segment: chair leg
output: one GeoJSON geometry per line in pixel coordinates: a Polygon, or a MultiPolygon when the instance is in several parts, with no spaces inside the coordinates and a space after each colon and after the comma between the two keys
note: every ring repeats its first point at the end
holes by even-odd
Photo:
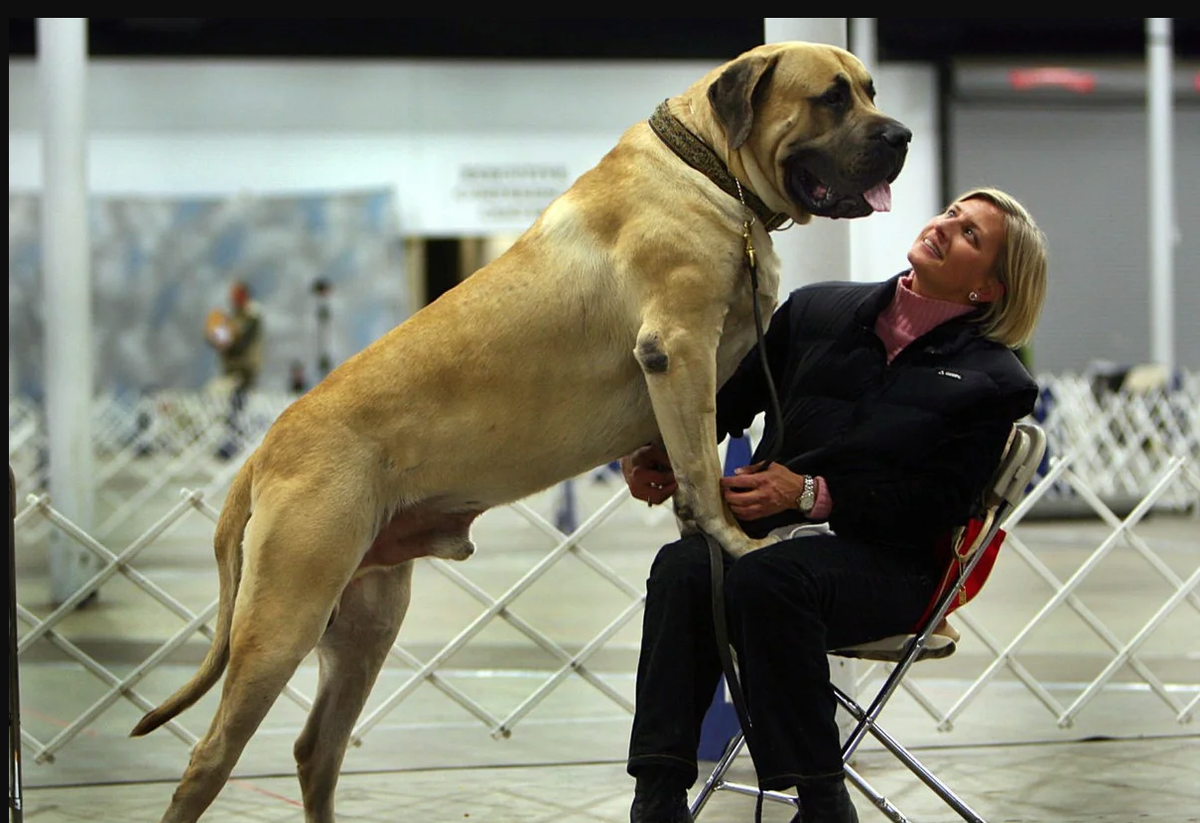
{"type": "Polygon", "coordinates": [[[908,818],[885,797],[876,790],[850,766],[846,764],[844,768],[847,780],[866,797],[883,814],[894,823],[910,823],[908,818]]]}
{"type": "MultiPolygon", "coordinates": [[[[932,790],[964,820],[970,823],[987,823],[984,819],[951,790],[913,755],[873,721],[867,720],[865,729],[881,743],[916,776],[932,790]]],[[[867,717],[860,705],[835,688],[835,694],[843,707],[857,720],[861,722],[867,717]]],[[[871,792],[864,792],[880,810],[887,814],[888,810],[875,799],[887,800],[871,792]]],[[[855,782],[856,787],[863,789],[859,782],[855,782]]],[[[851,770],[846,766],[848,775],[851,770]]]]}
{"type": "Polygon", "coordinates": [[[730,741],[720,759],[691,803],[689,809],[693,818],[697,817],[714,792],[721,790],[757,798],[761,795],[762,799],[787,804],[794,808],[798,799],[793,795],[783,792],[762,790],[758,786],[727,781],[725,775],[736,757],[745,746],[744,735],[739,731],[730,741]]]}
{"type": "MultiPolygon", "coordinates": [[[[984,819],[961,799],[914,756],[871,719],[860,705],[836,687],[834,691],[840,704],[874,737],[894,756],[935,793],[967,823],[987,823],[984,819]]],[[[715,791],[722,790],[754,796],[761,792],[757,787],[727,782],[725,777],[732,764],[745,745],[744,735],[739,731],[728,743],[723,754],[691,803],[690,812],[696,819],[715,791]]],[[[909,819],[883,795],[878,792],[847,763],[844,767],[848,781],[874,805],[892,823],[909,823],[909,819]]],[[[795,803],[794,797],[778,792],[762,792],[763,796],[769,800],[795,803]]]]}
{"type": "Polygon", "coordinates": [[[697,816],[701,810],[724,780],[724,776],[738,754],[744,746],[745,740],[742,732],[738,731],[730,740],[723,754],[690,805],[690,810],[693,817],[697,816]]]}

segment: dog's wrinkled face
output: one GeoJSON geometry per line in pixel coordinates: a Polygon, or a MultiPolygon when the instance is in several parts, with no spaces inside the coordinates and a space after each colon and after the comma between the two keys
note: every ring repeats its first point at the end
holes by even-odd
{"type": "Polygon", "coordinates": [[[873,81],[860,60],[841,48],[819,44],[790,43],[761,46],[728,65],[708,88],[708,99],[725,132],[731,168],[740,166],[759,198],[803,223],[812,215],[836,218],[860,217],[891,208],[890,184],[901,172],[912,135],[909,128],[875,108],[873,81]]]}

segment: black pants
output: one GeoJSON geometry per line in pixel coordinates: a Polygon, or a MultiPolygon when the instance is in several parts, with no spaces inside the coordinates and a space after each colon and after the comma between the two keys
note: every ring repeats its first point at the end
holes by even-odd
{"type": "MultiPolygon", "coordinates": [[[[734,562],[726,555],[724,590],[730,640],[737,651],[741,682],[753,730],[747,737],[761,788],[780,790],[843,772],[827,650],[913,630],[934,592],[938,570],[901,549],[862,543],[828,534],[791,539],[753,552],[734,562]]],[[[635,777],[646,766],[666,767],[678,773],[685,787],[696,781],[700,727],[721,674],[713,626],[709,552],[703,536],[694,535],[663,547],[653,563],[648,580],[628,770],[635,777]]]]}

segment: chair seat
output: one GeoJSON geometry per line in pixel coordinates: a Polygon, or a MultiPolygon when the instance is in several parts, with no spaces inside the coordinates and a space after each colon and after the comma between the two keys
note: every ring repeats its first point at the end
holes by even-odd
{"type": "MultiPolygon", "coordinates": [[[[907,645],[917,635],[913,634],[900,634],[865,643],[830,651],[830,654],[844,657],[889,662],[898,662],[904,653],[907,645]]],[[[916,661],[945,658],[954,653],[956,649],[955,639],[942,634],[930,634],[924,647],[916,657],[916,661]]]]}

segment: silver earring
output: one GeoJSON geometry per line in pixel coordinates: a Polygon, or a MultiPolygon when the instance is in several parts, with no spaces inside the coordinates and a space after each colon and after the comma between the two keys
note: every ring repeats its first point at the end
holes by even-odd
{"type": "Polygon", "coordinates": [[[971,291],[968,296],[969,301],[973,303],[979,302],[980,297],[977,291],[971,291]]]}

